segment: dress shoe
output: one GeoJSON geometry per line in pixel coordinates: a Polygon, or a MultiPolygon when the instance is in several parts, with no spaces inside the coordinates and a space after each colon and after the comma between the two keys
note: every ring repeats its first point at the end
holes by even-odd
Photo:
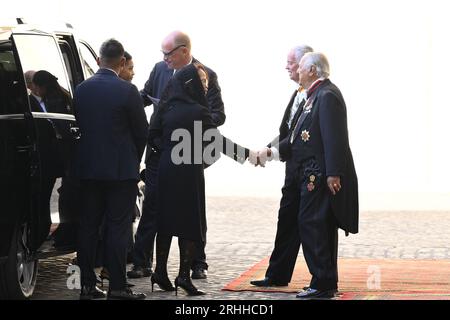
{"type": "Polygon", "coordinates": [[[196,267],[198,268],[194,268],[192,272],[192,279],[206,279],[207,277],[207,270],[201,267],[196,267]]]}
{"type": "Polygon", "coordinates": [[[139,266],[133,266],[131,270],[127,272],[128,279],[129,278],[135,278],[150,277],[152,273],[153,273],[151,268],[147,268],[139,266]]]}
{"type": "Polygon", "coordinates": [[[106,292],[101,290],[96,286],[95,285],[93,286],[82,286],[80,294],[80,300],[90,300],[94,299],[105,298],[106,296],[106,292]]]}
{"type": "Polygon", "coordinates": [[[253,280],[249,283],[255,286],[263,287],[278,286],[288,286],[288,283],[286,282],[279,282],[268,277],[263,278],[265,279],[259,280],[253,280]]]}
{"type": "Polygon", "coordinates": [[[296,298],[305,299],[329,299],[334,297],[337,290],[333,289],[329,290],[319,290],[311,288],[307,288],[307,289],[297,293],[296,298]]]}
{"type": "Polygon", "coordinates": [[[145,299],[146,295],[143,293],[133,292],[131,289],[127,288],[123,290],[112,290],[108,291],[107,299],[112,300],[141,300],[145,299]]]}
{"type": "Polygon", "coordinates": [[[189,296],[196,296],[203,295],[206,293],[202,291],[197,289],[192,283],[190,277],[182,278],[178,276],[175,280],[175,295],[177,295],[178,290],[178,286],[184,289],[189,296]]]}
{"type": "Polygon", "coordinates": [[[165,291],[174,291],[175,289],[171,282],[167,276],[168,275],[162,276],[157,273],[153,273],[151,277],[151,289],[152,293],[154,290],[154,285],[155,283],[158,284],[161,289],[165,291]]]}

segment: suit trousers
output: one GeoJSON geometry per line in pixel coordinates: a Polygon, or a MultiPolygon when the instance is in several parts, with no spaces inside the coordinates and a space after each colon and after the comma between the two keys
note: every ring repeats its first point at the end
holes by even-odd
{"type": "Polygon", "coordinates": [[[134,266],[138,266],[151,269],[152,265],[155,238],[157,230],[156,216],[157,212],[156,202],[157,194],[157,182],[158,174],[159,156],[153,153],[146,162],[145,179],[145,190],[142,214],[139,222],[135,237],[135,241],[133,253],[133,260],[134,266]]]}
{"type": "Polygon", "coordinates": [[[130,214],[134,207],[137,194],[137,180],[113,181],[81,180],[81,217],[78,241],[78,251],[77,255],[81,272],[81,284],[85,286],[93,286],[96,282],[96,277],[94,272],[96,253],[100,227],[103,219],[105,223],[105,263],[110,275],[109,290],[122,290],[126,288],[126,260],[127,250],[131,229],[131,223],[130,214]]]}
{"type": "Polygon", "coordinates": [[[280,203],[280,208],[278,214],[277,230],[274,247],[270,259],[269,266],[266,272],[266,276],[280,283],[290,283],[298,254],[300,245],[300,241],[297,221],[300,201],[300,189],[296,180],[290,182],[286,182],[282,189],[282,197],[280,203]]]}
{"type": "Polygon", "coordinates": [[[331,208],[331,193],[326,184],[326,178],[317,179],[313,190],[308,190],[307,185],[309,181],[308,177],[303,179],[301,186],[301,199],[298,220],[298,228],[304,256],[309,270],[312,276],[310,287],[314,289],[323,290],[337,289],[338,276],[337,265],[338,234],[337,223],[331,208]]]}

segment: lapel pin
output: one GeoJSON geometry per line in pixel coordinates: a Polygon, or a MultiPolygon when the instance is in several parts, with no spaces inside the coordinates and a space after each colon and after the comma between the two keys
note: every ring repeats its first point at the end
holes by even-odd
{"type": "Polygon", "coordinates": [[[301,133],[301,137],[304,142],[305,142],[309,141],[310,137],[309,131],[305,130],[304,129],[301,133]]]}

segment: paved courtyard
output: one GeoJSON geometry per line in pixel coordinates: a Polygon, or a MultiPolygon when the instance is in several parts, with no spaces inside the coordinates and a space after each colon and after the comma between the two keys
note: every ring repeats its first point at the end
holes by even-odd
{"type": "MultiPolygon", "coordinates": [[[[200,297],[187,297],[183,292],[176,297],[173,293],[158,290],[152,293],[149,278],[130,280],[135,285],[134,290],[147,293],[147,299],[215,299],[235,300],[242,299],[280,299],[285,300],[296,299],[295,294],[244,292],[229,292],[221,290],[225,285],[271,253],[275,236],[279,200],[266,198],[209,197],[207,201],[208,241],[206,250],[209,267],[208,280],[194,280],[194,284],[208,294],[200,297]]],[[[450,212],[427,211],[413,212],[360,212],[360,233],[346,237],[340,231],[339,256],[348,258],[431,259],[450,259],[450,212]]],[[[74,254],[40,261],[38,281],[33,299],[78,299],[78,290],[69,290],[66,283],[67,279],[66,270],[74,254]]],[[[178,271],[178,245],[174,238],[169,259],[169,277],[174,280],[178,271]]]]}

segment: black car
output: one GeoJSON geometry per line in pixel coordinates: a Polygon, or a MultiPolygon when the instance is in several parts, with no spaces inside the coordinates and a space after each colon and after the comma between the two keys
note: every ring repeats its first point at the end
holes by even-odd
{"type": "Polygon", "coordinates": [[[57,207],[52,209],[52,222],[49,234],[42,238],[42,233],[49,231],[42,228],[41,191],[38,183],[43,179],[42,160],[38,141],[42,124],[59,124],[66,132],[55,132],[59,147],[55,156],[64,159],[65,163],[70,163],[70,151],[79,134],[73,114],[38,112],[32,112],[24,74],[28,70],[46,70],[57,77],[59,85],[72,96],[76,86],[97,71],[96,54],[86,42],[77,39],[70,25],[59,27],[44,28],[23,24],[19,18],[16,26],[0,27],[0,299],[10,298],[14,299],[29,298],[32,294],[36,283],[38,259],[73,252],[75,248],[75,239],[77,220],[77,215],[75,211],[76,199],[70,196],[71,189],[76,189],[76,182],[68,180],[56,192],[56,185],[52,194],[57,207]]]}

